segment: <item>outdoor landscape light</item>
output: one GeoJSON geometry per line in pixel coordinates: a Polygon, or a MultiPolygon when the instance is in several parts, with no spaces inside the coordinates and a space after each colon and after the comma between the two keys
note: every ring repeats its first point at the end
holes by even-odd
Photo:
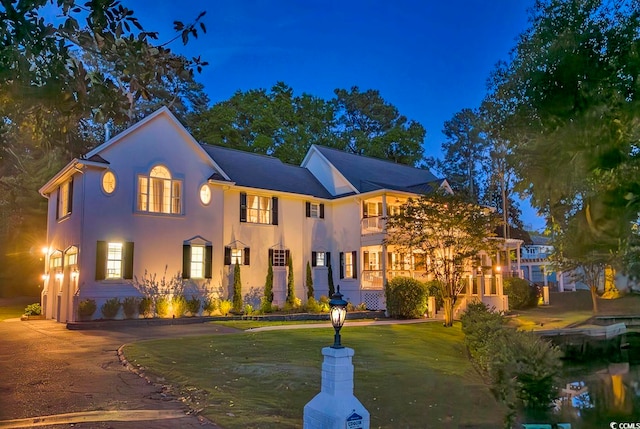
{"type": "Polygon", "coordinates": [[[340,292],[340,287],[338,284],[336,293],[332,297],[329,303],[330,309],[330,317],[332,325],[335,329],[334,344],[330,347],[336,349],[345,348],[341,345],[340,330],[344,323],[346,316],[347,309],[346,311],[347,302],[342,299],[343,296],[340,292]]]}

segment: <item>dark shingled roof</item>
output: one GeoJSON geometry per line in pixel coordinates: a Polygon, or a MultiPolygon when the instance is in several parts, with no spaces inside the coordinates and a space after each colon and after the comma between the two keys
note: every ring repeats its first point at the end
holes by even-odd
{"type": "Polygon", "coordinates": [[[361,193],[383,189],[387,189],[417,193],[427,193],[431,191],[441,183],[430,171],[388,161],[349,153],[339,150],[321,146],[315,146],[326,159],[337,168],[344,177],[361,193]]]}
{"type": "MultiPolygon", "coordinates": [[[[308,195],[326,199],[333,198],[329,193],[310,171],[302,167],[286,164],[273,157],[217,146],[201,144],[203,148],[230,178],[234,182],[238,185],[260,189],[308,195]]],[[[219,180],[223,178],[214,174],[213,178],[219,180]]]]}

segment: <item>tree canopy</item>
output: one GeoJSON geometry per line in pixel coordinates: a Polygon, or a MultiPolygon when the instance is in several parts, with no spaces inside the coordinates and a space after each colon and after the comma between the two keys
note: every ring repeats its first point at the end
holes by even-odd
{"type": "Polygon", "coordinates": [[[294,95],[293,89],[280,81],[268,91],[261,89],[237,92],[228,100],[216,104],[206,111],[197,112],[189,117],[188,124],[194,135],[200,141],[273,156],[287,163],[300,164],[312,143],[339,149],[352,153],[386,159],[399,163],[415,165],[422,160],[424,150],[422,145],[426,132],[421,125],[400,115],[396,107],[388,103],[374,89],[362,92],[355,86],[351,90],[335,89],[336,98],[325,100],[308,94],[294,95]]]}
{"type": "Polygon", "coordinates": [[[634,225],[638,219],[640,186],[638,182],[640,125],[638,121],[640,80],[640,1],[619,2],[614,0],[537,0],[530,14],[530,27],[521,35],[508,63],[500,63],[491,77],[491,90],[487,99],[496,109],[493,127],[507,146],[507,158],[517,177],[516,189],[531,198],[532,205],[546,216],[558,249],[571,247],[574,260],[590,260],[596,247],[599,254],[617,255],[633,237],[634,225]],[[581,251],[576,247],[575,243],[582,243],[581,251]]]}
{"type": "MultiPolygon", "coordinates": [[[[26,282],[32,288],[38,283],[35,274],[43,268],[37,264],[46,233],[46,203],[36,190],[71,158],[86,152],[101,142],[104,135],[104,124],[108,123],[116,131],[124,128],[162,105],[170,105],[179,115],[208,103],[201,86],[192,77],[207,63],[198,58],[187,59],[172,52],[166,43],[157,43],[158,33],[144,29],[132,10],[113,0],[80,4],[72,0],[49,1],[41,0],[3,1],[0,5],[0,148],[0,216],[7,221],[0,226],[0,254],[6,257],[0,269],[0,278],[6,286],[15,277],[25,284],[25,272],[32,273],[26,282]]],[[[177,37],[184,42],[206,31],[202,12],[191,24],[173,22],[177,37]]]]}

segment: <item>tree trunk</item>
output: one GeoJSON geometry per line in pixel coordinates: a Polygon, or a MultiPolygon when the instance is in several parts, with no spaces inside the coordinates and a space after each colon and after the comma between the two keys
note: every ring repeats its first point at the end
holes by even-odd
{"type": "Polygon", "coordinates": [[[450,298],[444,298],[444,310],[445,314],[444,315],[445,317],[444,326],[449,327],[453,326],[453,315],[454,303],[453,299],[449,297],[450,298]]]}
{"type": "Polygon", "coordinates": [[[598,296],[597,293],[597,285],[593,286],[593,285],[588,289],[590,289],[592,301],[593,309],[593,314],[597,314],[598,312],[598,307],[597,300],[598,296]]]}

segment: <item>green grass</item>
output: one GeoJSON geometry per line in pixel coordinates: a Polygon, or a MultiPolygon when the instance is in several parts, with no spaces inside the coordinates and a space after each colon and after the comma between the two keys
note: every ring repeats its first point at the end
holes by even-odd
{"type": "MultiPolygon", "coordinates": [[[[126,347],[125,354],[131,363],[143,367],[146,373],[179,387],[182,395],[190,397],[191,405],[211,420],[226,428],[299,428],[302,423],[303,406],[319,392],[322,360],[321,348],[332,343],[331,329],[300,329],[296,330],[247,333],[234,335],[210,336],[140,342],[126,347]]],[[[487,387],[470,365],[464,349],[460,327],[446,328],[436,322],[422,324],[358,327],[347,325],[343,330],[343,343],[355,350],[353,361],[355,369],[355,395],[370,412],[372,428],[473,427],[499,427],[505,411],[492,397],[487,387]]]]}
{"type": "Polygon", "coordinates": [[[0,298],[0,321],[13,318],[17,318],[21,317],[24,313],[25,307],[30,304],[37,302],[39,302],[39,298],[29,297],[20,297],[16,298],[0,298]]]}

